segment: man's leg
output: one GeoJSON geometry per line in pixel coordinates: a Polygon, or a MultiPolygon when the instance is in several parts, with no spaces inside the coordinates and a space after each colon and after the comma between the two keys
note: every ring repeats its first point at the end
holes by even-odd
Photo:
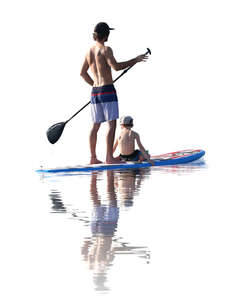
{"type": "Polygon", "coordinates": [[[110,164],[115,163],[117,163],[121,161],[117,158],[113,158],[113,147],[115,135],[116,125],[116,120],[111,120],[113,121],[108,121],[108,131],[106,139],[107,146],[106,163],[110,164]]]}
{"type": "Polygon", "coordinates": [[[97,137],[97,133],[100,127],[100,123],[94,123],[90,133],[89,139],[90,145],[90,149],[91,155],[90,164],[95,164],[102,163],[101,161],[97,159],[96,154],[96,149],[97,137]]]}

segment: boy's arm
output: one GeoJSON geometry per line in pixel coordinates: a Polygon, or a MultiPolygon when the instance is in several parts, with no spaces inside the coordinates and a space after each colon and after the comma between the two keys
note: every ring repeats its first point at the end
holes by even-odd
{"type": "Polygon", "coordinates": [[[113,147],[113,155],[118,145],[118,139],[116,139],[116,141],[113,147]]]}
{"type": "Polygon", "coordinates": [[[85,63],[83,63],[80,74],[86,82],[92,86],[93,86],[94,81],[92,79],[88,73],[89,66],[86,56],[84,62],[85,63]]]}
{"type": "Polygon", "coordinates": [[[140,137],[138,133],[135,133],[135,136],[137,144],[143,156],[147,161],[153,165],[154,165],[154,161],[150,159],[150,157],[147,153],[141,142],[140,137]]]}
{"type": "Polygon", "coordinates": [[[148,57],[146,54],[140,55],[135,58],[128,61],[122,62],[117,62],[113,54],[112,48],[108,47],[106,49],[105,55],[108,65],[116,71],[122,70],[127,68],[128,67],[132,66],[138,62],[145,61],[148,57]]]}

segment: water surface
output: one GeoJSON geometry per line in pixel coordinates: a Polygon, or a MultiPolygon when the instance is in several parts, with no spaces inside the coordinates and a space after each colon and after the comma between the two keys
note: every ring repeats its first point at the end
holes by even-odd
{"type": "MultiPolygon", "coordinates": [[[[66,173],[41,176],[41,182],[46,185],[48,193],[49,203],[49,213],[55,214],[56,222],[58,222],[58,215],[64,215],[65,223],[70,221],[76,222],[80,232],[80,236],[74,237],[78,242],[78,246],[80,249],[80,256],[76,260],[81,260],[88,275],[87,279],[93,287],[95,293],[99,293],[108,294],[122,288],[120,283],[122,276],[128,276],[132,273],[140,271],[141,284],[143,284],[144,275],[151,271],[151,260],[152,252],[151,245],[153,244],[151,231],[154,230],[152,216],[154,215],[148,211],[153,207],[153,203],[156,193],[156,183],[154,183],[158,174],[163,176],[169,175],[190,175],[200,172],[206,168],[203,160],[195,163],[185,165],[124,170],[116,170],[98,171],[83,173],[66,173]]],[[[164,177],[164,189],[166,188],[165,183],[166,178],[164,177]]],[[[125,284],[125,288],[127,288],[129,281],[125,284]]]]}

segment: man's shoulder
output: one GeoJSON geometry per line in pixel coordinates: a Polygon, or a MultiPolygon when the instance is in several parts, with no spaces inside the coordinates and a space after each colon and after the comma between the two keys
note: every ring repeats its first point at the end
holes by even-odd
{"type": "Polygon", "coordinates": [[[104,46],[104,52],[107,54],[112,54],[113,52],[111,47],[109,46],[104,46]]]}
{"type": "Polygon", "coordinates": [[[111,51],[112,51],[112,48],[109,46],[104,46],[106,50],[111,51]]]}
{"type": "Polygon", "coordinates": [[[92,46],[87,50],[86,55],[87,56],[91,55],[94,51],[94,45],[92,46]]]}

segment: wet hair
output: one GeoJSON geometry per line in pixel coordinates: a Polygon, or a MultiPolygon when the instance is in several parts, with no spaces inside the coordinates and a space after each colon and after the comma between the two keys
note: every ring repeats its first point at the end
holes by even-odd
{"type": "Polygon", "coordinates": [[[109,32],[99,32],[101,33],[94,32],[93,35],[93,39],[96,41],[100,41],[104,39],[107,39],[109,35],[109,32]]]}

